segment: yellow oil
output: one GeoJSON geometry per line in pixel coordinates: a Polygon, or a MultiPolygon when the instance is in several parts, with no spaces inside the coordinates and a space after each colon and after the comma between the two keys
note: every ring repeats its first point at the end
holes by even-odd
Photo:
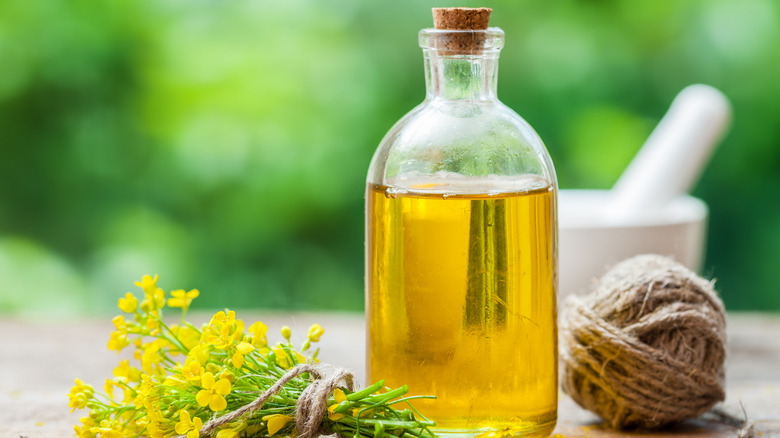
{"type": "Polygon", "coordinates": [[[415,400],[414,407],[437,424],[435,432],[469,437],[492,430],[511,435],[547,435],[553,430],[557,416],[556,235],[554,193],[551,187],[520,191],[452,195],[431,185],[403,191],[387,186],[369,185],[367,192],[367,255],[368,381],[385,379],[388,386],[409,385],[411,395],[436,395],[437,400],[415,400]]]}

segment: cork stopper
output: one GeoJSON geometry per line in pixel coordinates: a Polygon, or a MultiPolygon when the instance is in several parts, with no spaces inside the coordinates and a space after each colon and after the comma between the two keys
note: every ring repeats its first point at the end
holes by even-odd
{"type": "Polygon", "coordinates": [[[492,8],[432,8],[434,24],[435,29],[448,30],[485,30],[488,28],[489,20],[492,8]]]}
{"type": "Polygon", "coordinates": [[[454,31],[441,36],[438,47],[442,55],[455,55],[479,52],[485,46],[485,33],[468,31],[483,31],[488,29],[489,20],[492,8],[459,8],[432,8],[435,29],[443,31],[454,31]]]}

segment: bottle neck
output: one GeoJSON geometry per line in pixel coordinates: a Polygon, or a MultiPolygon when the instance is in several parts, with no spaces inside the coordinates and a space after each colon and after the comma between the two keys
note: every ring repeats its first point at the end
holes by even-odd
{"type": "Polygon", "coordinates": [[[497,100],[498,51],[494,51],[477,55],[443,55],[435,50],[424,50],[426,81],[426,100],[449,100],[488,101],[497,100]]]}

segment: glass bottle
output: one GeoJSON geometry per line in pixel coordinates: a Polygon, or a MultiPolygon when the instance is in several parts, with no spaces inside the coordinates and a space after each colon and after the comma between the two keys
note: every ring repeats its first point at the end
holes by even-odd
{"type": "Polygon", "coordinates": [[[557,419],[557,336],[556,313],[557,266],[556,177],[552,162],[540,138],[525,121],[497,99],[496,91],[498,60],[505,34],[498,27],[484,30],[451,30],[423,29],[418,36],[425,60],[426,95],[424,102],[403,117],[386,135],[373,157],[367,177],[366,248],[367,369],[369,382],[385,378],[387,386],[409,385],[411,395],[436,395],[436,400],[415,400],[415,407],[436,423],[436,433],[471,437],[491,430],[512,435],[549,435],[557,419]],[[460,46],[452,41],[469,41],[460,46]]]}

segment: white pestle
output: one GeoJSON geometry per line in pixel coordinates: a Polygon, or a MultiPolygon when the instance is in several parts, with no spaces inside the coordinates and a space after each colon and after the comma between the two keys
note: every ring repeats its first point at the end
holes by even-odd
{"type": "Polygon", "coordinates": [[[609,220],[615,223],[630,221],[658,211],[675,198],[688,192],[698,179],[714,148],[726,131],[731,121],[731,106],[726,96],[713,87],[696,83],[685,88],[675,98],[668,111],[646,141],[640,150],[612,188],[612,199],[606,213],[609,220]]]}

